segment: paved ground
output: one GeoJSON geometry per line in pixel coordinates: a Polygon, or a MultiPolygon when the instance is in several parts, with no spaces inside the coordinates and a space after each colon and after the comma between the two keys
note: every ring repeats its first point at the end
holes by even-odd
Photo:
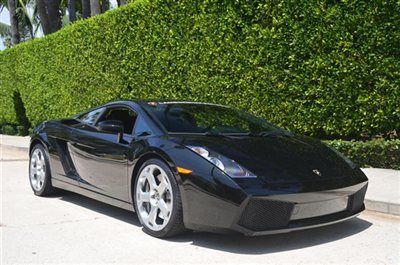
{"type": "Polygon", "coordinates": [[[377,211],[383,213],[389,213],[394,214],[400,216],[400,170],[383,169],[373,168],[366,168],[362,170],[369,178],[369,184],[368,193],[366,197],[366,208],[372,210],[377,211]]]}
{"type": "Polygon", "coordinates": [[[240,263],[301,264],[400,264],[400,217],[366,212],[357,218],[343,223],[316,229],[278,235],[252,238],[202,233],[191,233],[169,240],[161,240],[150,237],[142,231],[135,214],[71,193],[63,192],[53,198],[42,198],[34,196],[30,189],[27,177],[27,161],[18,161],[26,158],[25,154],[15,150],[7,151],[3,150],[0,164],[1,182],[1,236],[2,264],[29,263],[73,263],[141,263],[139,264],[157,263],[187,264],[196,263],[215,263],[236,264],[240,263]]]}

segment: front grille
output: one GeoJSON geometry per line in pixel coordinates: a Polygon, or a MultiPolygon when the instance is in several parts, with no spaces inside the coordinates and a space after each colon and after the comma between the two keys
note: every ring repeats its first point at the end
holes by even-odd
{"type": "Polygon", "coordinates": [[[364,198],[366,193],[367,187],[367,185],[366,185],[358,191],[352,195],[350,196],[349,201],[348,210],[351,212],[356,212],[360,210],[363,206],[364,198]]]}
{"type": "Polygon", "coordinates": [[[289,202],[278,201],[263,199],[251,198],[248,203],[239,221],[239,225],[244,227],[253,231],[262,231],[274,228],[282,227],[287,226],[290,220],[290,217],[293,210],[294,204],[289,202]]]}

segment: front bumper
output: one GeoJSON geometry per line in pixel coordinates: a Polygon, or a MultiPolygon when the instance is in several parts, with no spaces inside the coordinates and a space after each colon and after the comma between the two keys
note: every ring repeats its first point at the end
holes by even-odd
{"type": "Polygon", "coordinates": [[[244,203],[244,207],[238,219],[231,229],[250,236],[282,233],[311,228],[332,224],[347,220],[356,216],[362,212],[365,208],[363,203],[367,187],[367,183],[361,183],[356,185],[341,189],[320,192],[262,197],[251,197],[244,203]]]}
{"type": "Polygon", "coordinates": [[[239,205],[230,203],[226,200],[222,200],[208,194],[186,190],[186,196],[189,196],[190,206],[190,214],[186,214],[185,224],[187,228],[200,231],[228,233],[234,231],[250,236],[254,236],[289,232],[299,230],[317,227],[337,223],[355,217],[365,209],[363,202],[367,188],[368,182],[365,181],[360,183],[342,188],[337,189],[313,192],[279,194],[264,196],[254,196],[248,195],[239,205]],[[346,204],[342,205],[345,198],[346,204]]]}

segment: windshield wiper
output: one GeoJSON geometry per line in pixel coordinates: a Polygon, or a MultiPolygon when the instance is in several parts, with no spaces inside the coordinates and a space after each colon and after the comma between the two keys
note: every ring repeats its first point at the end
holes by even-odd
{"type": "Polygon", "coordinates": [[[258,133],[258,136],[265,137],[272,136],[276,136],[291,137],[292,135],[292,133],[285,131],[281,130],[283,131],[262,131],[258,133]]]}
{"type": "Polygon", "coordinates": [[[282,136],[286,135],[285,133],[278,131],[262,131],[257,133],[253,132],[241,133],[234,134],[230,134],[228,135],[235,136],[242,136],[259,137],[277,136],[282,136]]]}
{"type": "Polygon", "coordinates": [[[220,137],[231,138],[237,136],[242,136],[243,134],[238,135],[234,134],[230,134],[224,133],[208,130],[203,133],[204,136],[216,137],[220,137]]]}
{"type": "Polygon", "coordinates": [[[203,133],[205,136],[222,136],[224,135],[218,132],[206,131],[203,133]]]}
{"type": "Polygon", "coordinates": [[[275,131],[262,131],[260,132],[256,135],[264,137],[271,136],[275,136],[281,134],[275,131]]]}

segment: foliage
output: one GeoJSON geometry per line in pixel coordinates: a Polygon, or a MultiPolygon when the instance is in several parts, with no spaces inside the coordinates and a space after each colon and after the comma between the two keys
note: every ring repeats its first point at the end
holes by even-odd
{"type": "Polygon", "coordinates": [[[10,33],[10,26],[4,23],[0,22],[0,37],[5,37],[9,35],[10,33]]]}
{"type": "Polygon", "coordinates": [[[16,126],[14,126],[10,124],[0,124],[0,133],[2,134],[11,135],[15,135],[17,134],[17,130],[16,126]]]}
{"type": "Polygon", "coordinates": [[[220,103],[244,109],[290,130],[322,138],[357,138],[362,134],[372,135],[400,128],[400,1],[320,1],[211,0],[201,1],[151,0],[138,0],[126,6],[86,20],[77,22],[42,39],[36,39],[0,53],[0,74],[1,102],[0,117],[9,122],[16,122],[11,91],[19,90],[26,109],[26,114],[33,125],[48,119],[65,117],[111,100],[125,98],[169,98],[220,103]]]}
{"type": "Polygon", "coordinates": [[[373,140],[364,142],[360,141],[351,141],[336,140],[332,141],[327,141],[328,144],[342,153],[349,158],[354,162],[361,167],[368,167],[389,168],[396,169],[400,170],[400,140],[373,140]]]}
{"type": "Polygon", "coordinates": [[[31,129],[30,128],[27,132],[25,127],[15,124],[9,124],[0,122],[0,134],[12,135],[25,136],[26,136],[32,133],[34,131],[31,129]]]}
{"type": "MultiPolygon", "coordinates": [[[[7,47],[11,46],[11,29],[10,25],[0,22],[0,41],[2,41],[4,46],[7,47]]],[[[0,7],[0,11],[1,13],[1,9],[0,7]]]]}
{"type": "Polygon", "coordinates": [[[26,116],[26,111],[20,95],[19,91],[13,91],[13,100],[14,110],[16,114],[17,123],[19,124],[18,129],[19,135],[28,135],[31,125],[27,117],[26,116]]]}
{"type": "MultiPolygon", "coordinates": [[[[43,35],[43,26],[39,14],[37,6],[37,0],[15,0],[18,25],[18,30],[21,38],[21,42],[43,35]]],[[[52,25],[58,23],[58,19],[61,19],[61,26],[63,27],[69,23],[72,22],[70,16],[73,11],[75,11],[75,18],[82,18],[82,8],[81,1],[73,1],[74,10],[69,10],[67,14],[69,1],[60,1],[56,8],[58,11],[53,19],[47,21],[52,25]]],[[[9,25],[0,22],[0,40],[2,39],[5,47],[11,47],[11,30],[9,25]]],[[[8,12],[8,0],[0,0],[0,14],[4,9],[8,12]]],[[[101,0],[102,12],[109,10],[109,0],[101,0]]],[[[54,1],[46,1],[46,4],[50,4],[54,1]]]]}
{"type": "MultiPolygon", "coordinates": [[[[21,41],[25,41],[35,37],[37,31],[39,27],[39,23],[36,17],[36,13],[35,2],[32,0],[15,0],[16,8],[16,15],[18,23],[19,32],[21,39],[21,41]],[[27,7],[31,8],[33,12],[29,12],[27,7]]],[[[0,22],[0,37],[6,40],[10,38],[11,33],[11,29],[9,25],[0,22]]],[[[0,12],[6,9],[8,13],[8,0],[0,0],[0,12]]]]}

